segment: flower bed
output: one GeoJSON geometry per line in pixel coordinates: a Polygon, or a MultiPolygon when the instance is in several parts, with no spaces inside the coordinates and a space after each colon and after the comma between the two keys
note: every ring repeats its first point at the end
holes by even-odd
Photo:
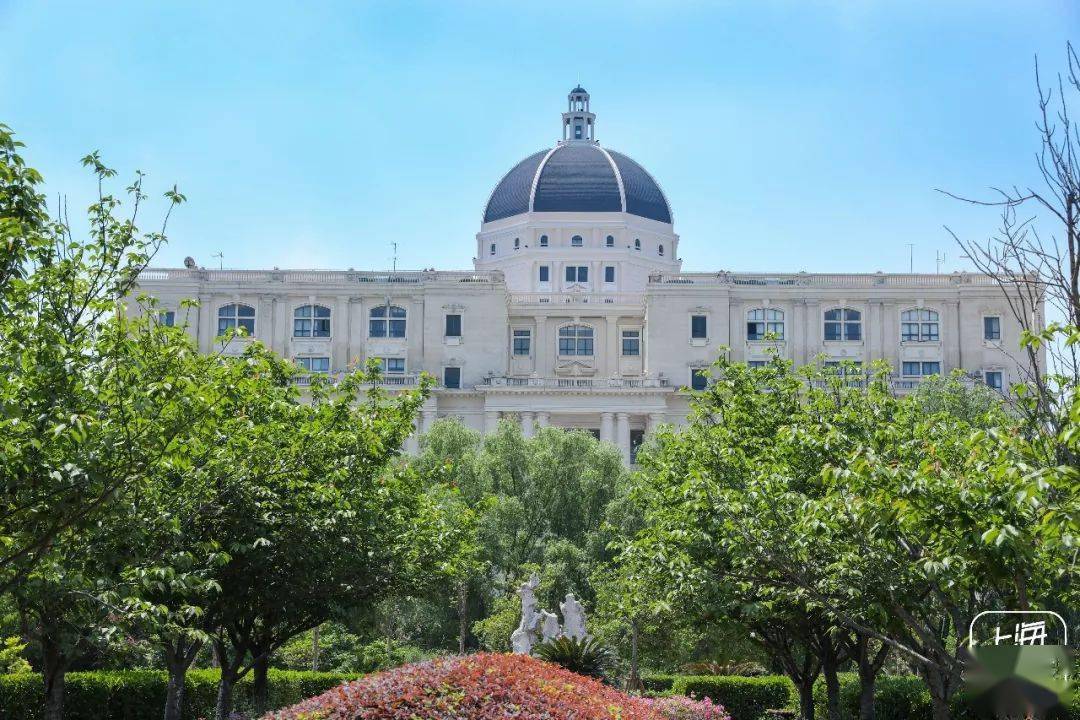
{"type": "MultiPolygon", "coordinates": [[[[529,656],[500,654],[479,654],[470,656],[443,658],[405,666],[373,675],[348,683],[289,708],[271,713],[265,718],[277,720],[408,720],[416,718],[443,720],[466,718],[470,720],[501,720],[509,715],[519,720],[556,720],[567,718],[578,720],[681,720],[688,715],[667,715],[651,701],[629,696],[609,686],[529,656]]],[[[693,716],[695,720],[726,720],[725,715],[693,716]]]]}

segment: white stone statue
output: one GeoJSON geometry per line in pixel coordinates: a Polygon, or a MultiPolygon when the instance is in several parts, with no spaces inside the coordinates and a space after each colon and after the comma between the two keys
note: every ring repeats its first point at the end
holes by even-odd
{"type": "Polygon", "coordinates": [[[537,574],[533,573],[530,578],[519,587],[518,593],[521,599],[522,607],[522,616],[518,628],[511,634],[511,641],[514,653],[523,654],[530,654],[532,647],[536,644],[542,618],[538,610],[535,592],[539,585],[540,580],[537,574]]]}
{"type": "Polygon", "coordinates": [[[540,611],[541,621],[541,634],[544,642],[556,639],[562,636],[562,629],[558,621],[558,617],[553,613],[542,610],[540,611]]]}
{"type": "Polygon", "coordinates": [[[572,593],[568,593],[565,597],[565,601],[560,604],[560,609],[562,613],[564,622],[563,635],[576,640],[581,640],[587,637],[585,612],[581,604],[577,601],[572,593]]]}

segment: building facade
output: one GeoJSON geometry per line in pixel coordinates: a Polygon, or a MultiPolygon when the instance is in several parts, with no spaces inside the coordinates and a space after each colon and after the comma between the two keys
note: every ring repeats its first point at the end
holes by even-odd
{"type": "Polygon", "coordinates": [[[1019,352],[1020,329],[999,286],[979,274],[851,274],[683,272],[670,204],[652,175],[629,157],[599,145],[588,93],[578,86],[569,95],[559,142],[520,161],[499,181],[485,206],[471,271],[370,272],[303,270],[211,270],[195,267],[147,270],[140,279],[141,290],[156,297],[168,321],[183,321],[204,352],[216,349],[228,329],[242,327],[249,338],[231,341],[228,352],[241,352],[244,344],[257,339],[312,373],[336,373],[375,357],[382,366],[387,387],[410,387],[426,372],[438,379],[438,387],[421,412],[418,433],[440,417],[455,416],[477,430],[490,431],[504,417],[520,422],[527,436],[546,425],[589,430],[618,446],[629,463],[644,435],[661,423],[683,423],[689,411],[689,388],[703,387],[702,373],[726,347],[737,361],[765,362],[774,351],[798,364],[887,361],[893,368],[897,391],[908,391],[926,376],[962,369],[998,389],[1020,379],[1026,358],[1019,352]],[[197,299],[199,307],[185,318],[180,302],[197,299]]]}

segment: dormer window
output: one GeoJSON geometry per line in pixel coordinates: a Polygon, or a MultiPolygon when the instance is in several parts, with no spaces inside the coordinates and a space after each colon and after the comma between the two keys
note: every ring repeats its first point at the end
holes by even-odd
{"type": "Polygon", "coordinates": [[[661,243],[658,247],[658,255],[662,257],[663,255],[664,257],[664,247],[661,243]]]}
{"type": "Polygon", "coordinates": [[[516,250],[520,248],[520,238],[515,238],[514,241],[514,249],[516,250]]]}
{"type": "Polygon", "coordinates": [[[582,236],[578,235],[574,235],[571,240],[572,247],[583,247],[583,240],[582,236]]]}
{"type": "Polygon", "coordinates": [[[540,236],[539,242],[541,247],[548,247],[549,240],[547,234],[540,236]]]}
{"type": "Polygon", "coordinates": [[[496,253],[496,244],[491,242],[489,254],[493,257],[496,253]]]}
{"type": "Polygon", "coordinates": [[[606,237],[605,243],[606,247],[610,247],[608,248],[614,247],[614,238],[611,234],[606,237]]]}
{"type": "Polygon", "coordinates": [[[642,250],[641,249],[641,240],[637,237],[634,242],[634,249],[638,251],[642,250]]]}

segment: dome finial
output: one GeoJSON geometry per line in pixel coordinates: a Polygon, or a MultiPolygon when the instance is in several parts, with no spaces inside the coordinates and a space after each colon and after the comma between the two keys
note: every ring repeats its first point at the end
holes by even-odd
{"type": "Polygon", "coordinates": [[[568,112],[562,113],[562,141],[588,141],[595,142],[595,114],[590,111],[588,92],[579,84],[570,91],[568,98],[568,112]]]}

